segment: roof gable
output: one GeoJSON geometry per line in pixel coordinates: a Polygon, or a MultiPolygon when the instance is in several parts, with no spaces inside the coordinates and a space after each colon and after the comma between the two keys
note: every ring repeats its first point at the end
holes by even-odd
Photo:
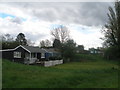
{"type": "Polygon", "coordinates": [[[45,50],[40,49],[39,47],[27,46],[22,46],[22,45],[20,46],[32,53],[45,53],[45,50]]]}
{"type": "Polygon", "coordinates": [[[30,53],[30,51],[26,48],[21,45],[17,46],[14,50],[19,49],[17,48],[21,47],[30,53]]]}

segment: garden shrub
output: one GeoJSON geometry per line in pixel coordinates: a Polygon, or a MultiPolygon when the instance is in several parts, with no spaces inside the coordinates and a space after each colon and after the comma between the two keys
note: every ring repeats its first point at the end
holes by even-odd
{"type": "Polygon", "coordinates": [[[48,60],[61,60],[62,58],[63,57],[52,56],[48,58],[50,59],[48,60]]]}

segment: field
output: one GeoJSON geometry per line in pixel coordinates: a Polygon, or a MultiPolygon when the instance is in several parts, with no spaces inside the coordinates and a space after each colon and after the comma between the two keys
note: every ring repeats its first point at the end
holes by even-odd
{"type": "Polygon", "coordinates": [[[2,82],[3,88],[118,88],[118,63],[116,62],[104,60],[101,58],[93,56],[89,56],[85,58],[86,59],[85,61],[82,57],[84,56],[79,56],[82,58],[81,61],[65,63],[65,64],[55,66],[51,67],[43,67],[39,66],[25,65],[12,62],[11,62],[7,60],[3,60],[2,64],[3,64],[2,69],[3,73],[2,78],[2,82]],[[90,59],[89,61],[88,58],[90,59]],[[115,69],[112,68],[114,67],[115,69]]]}

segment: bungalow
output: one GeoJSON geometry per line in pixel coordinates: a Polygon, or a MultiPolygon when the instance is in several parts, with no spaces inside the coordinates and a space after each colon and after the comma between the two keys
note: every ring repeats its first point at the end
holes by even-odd
{"type": "Polygon", "coordinates": [[[40,60],[44,58],[45,58],[45,53],[46,51],[42,49],[41,49],[38,47],[28,46],[24,46],[20,45],[18,46],[14,49],[1,50],[0,52],[2,52],[2,58],[11,60],[12,61],[23,63],[28,64],[36,63],[35,62],[40,60]]]}

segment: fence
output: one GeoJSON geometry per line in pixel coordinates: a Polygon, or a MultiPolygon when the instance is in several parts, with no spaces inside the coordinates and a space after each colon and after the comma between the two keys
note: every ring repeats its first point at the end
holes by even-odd
{"type": "Polygon", "coordinates": [[[47,67],[56,65],[64,63],[63,62],[63,60],[53,60],[55,61],[49,60],[51,61],[44,61],[44,66],[47,67]]]}

